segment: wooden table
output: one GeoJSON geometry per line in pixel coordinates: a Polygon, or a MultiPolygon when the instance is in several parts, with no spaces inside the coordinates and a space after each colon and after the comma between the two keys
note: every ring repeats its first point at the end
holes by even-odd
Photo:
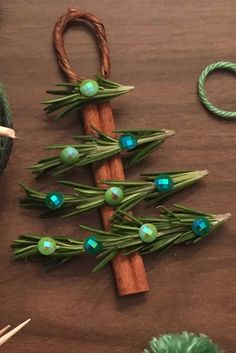
{"type": "MultiPolygon", "coordinates": [[[[83,130],[75,115],[55,123],[46,118],[39,102],[46,98],[45,91],[62,80],[56,64],[51,42],[52,29],[57,18],[65,12],[69,6],[80,7],[94,13],[103,20],[107,28],[112,56],[112,80],[137,87],[135,91],[112,102],[118,128],[163,127],[176,130],[176,135],[168,141],[144,163],[127,171],[127,178],[138,178],[139,172],[145,172],[181,169],[209,169],[210,175],[205,181],[175,196],[165,204],[169,206],[174,202],[216,213],[235,213],[236,183],[236,122],[226,122],[213,117],[202,108],[196,95],[196,82],[201,71],[205,66],[219,60],[236,61],[235,48],[236,29],[235,20],[236,3],[232,0],[222,1],[166,1],[140,0],[120,1],[96,0],[80,1],[53,0],[30,1],[2,0],[0,12],[1,36],[1,54],[0,77],[7,87],[14,114],[15,127],[21,139],[16,141],[9,166],[1,180],[0,196],[1,201],[0,294],[0,322],[2,327],[8,323],[17,324],[30,317],[33,323],[1,349],[1,353],[109,353],[140,353],[152,336],[171,331],[178,332],[184,330],[206,333],[228,353],[233,353],[236,347],[235,338],[235,236],[236,222],[235,217],[210,237],[192,248],[176,248],[159,258],[147,257],[145,263],[151,285],[150,294],[117,299],[110,266],[97,274],[90,274],[94,263],[93,258],[78,259],[61,269],[49,274],[37,264],[12,263],[10,246],[13,239],[23,232],[31,232],[78,236],[83,235],[79,223],[101,226],[96,212],[65,220],[39,220],[37,211],[20,210],[18,201],[22,194],[17,182],[23,181],[42,190],[48,190],[54,182],[54,178],[48,178],[36,183],[26,167],[45,155],[43,148],[48,144],[70,141],[72,136],[83,130]]],[[[89,34],[74,27],[66,37],[66,45],[74,67],[87,76],[92,76],[97,67],[96,48],[89,34]]],[[[235,79],[231,74],[218,73],[207,82],[209,97],[222,108],[235,110],[235,79]]],[[[79,171],[79,182],[92,182],[90,168],[79,171]]],[[[77,178],[76,173],[68,176],[69,180],[77,178]]],[[[155,209],[148,209],[149,214],[155,214],[155,209]]],[[[140,206],[135,214],[142,213],[140,206]]]]}

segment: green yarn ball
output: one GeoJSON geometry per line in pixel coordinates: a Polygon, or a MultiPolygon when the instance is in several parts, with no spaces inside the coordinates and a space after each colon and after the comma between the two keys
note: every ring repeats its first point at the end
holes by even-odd
{"type": "Polygon", "coordinates": [[[167,334],[163,335],[158,338],[153,338],[150,344],[150,350],[145,349],[142,353],[223,353],[211,340],[210,338],[202,334],[198,335],[192,333],[184,332],[180,334],[167,334]]]}

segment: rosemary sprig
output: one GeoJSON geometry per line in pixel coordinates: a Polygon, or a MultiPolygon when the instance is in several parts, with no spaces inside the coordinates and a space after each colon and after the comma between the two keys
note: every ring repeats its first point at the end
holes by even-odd
{"type": "Polygon", "coordinates": [[[119,96],[124,94],[135,88],[132,86],[124,86],[101,77],[97,75],[96,80],[99,86],[99,89],[95,96],[89,97],[82,95],[80,91],[80,81],[73,83],[62,83],[55,85],[64,88],[63,90],[48,90],[47,93],[61,97],[48,100],[41,102],[46,106],[45,110],[48,115],[54,112],[59,112],[56,119],[63,117],[69,113],[82,109],[86,104],[91,103],[98,104],[119,96]]]}
{"type": "MultiPolygon", "coordinates": [[[[93,129],[97,132],[97,136],[78,136],[74,138],[80,142],[71,145],[57,144],[52,145],[46,148],[48,150],[52,150],[59,151],[59,154],[53,157],[40,160],[38,163],[30,167],[34,173],[40,176],[48,172],[52,172],[53,175],[58,175],[73,168],[86,165],[103,160],[107,159],[123,151],[118,138],[113,138],[95,129],[93,129]],[[60,152],[68,146],[76,149],[79,154],[79,159],[77,163],[69,166],[65,166],[60,157],[60,152]]],[[[132,134],[137,140],[137,145],[133,150],[125,152],[125,156],[129,158],[129,164],[132,165],[137,163],[144,159],[165,141],[165,139],[174,134],[174,131],[162,129],[139,129],[134,130],[121,130],[115,131],[115,133],[132,134]]]]}
{"type": "MultiPolygon", "coordinates": [[[[47,258],[42,256],[40,260],[46,260],[47,265],[50,265],[50,268],[53,269],[62,265],[75,257],[84,253],[83,242],[82,240],[78,240],[67,237],[59,237],[55,236],[54,238],[57,244],[57,250],[53,257],[47,258]]],[[[17,260],[25,259],[26,260],[30,257],[37,257],[38,253],[37,245],[42,236],[43,235],[29,234],[24,234],[19,237],[19,239],[15,240],[12,245],[14,253],[14,259],[17,260]]]]}
{"type": "MultiPolygon", "coordinates": [[[[116,207],[116,212],[129,210],[138,203],[143,200],[156,205],[166,197],[170,196],[177,191],[189,186],[195,183],[209,173],[205,170],[201,171],[189,171],[169,172],[168,175],[173,179],[173,187],[171,191],[165,192],[157,192],[154,181],[161,173],[155,173],[146,175],[144,181],[121,181],[109,180],[101,181],[108,187],[117,186],[123,189],[124,197],[120,204],[116,207]]],[[[55,215],[61,215],[65,217],[71,216],[98,207],[105,205],[105,190],[100,188],[89,186],[67,181],[60,181],[61,184],[74,188],[74,193],[70,194],[64,195],[64,204],[60,209],[52,210],[48,210],[41,215],[41,217],[49,217],[55,215]]],[[[24,185],[21,185],[26,193],[26,198],[21,201],[20,206],[30,208],[41,208],[46,209],[44,202],[44,200],[47,194],[45,193],[39,192],[24,185]]]]}
{"type": "MultiPolygon", "coordinates": [[[[142,255],[147,255],[153,253],[160,254],[174,245],[182,244],[186,245],[194,243],[205,237],[205,236],[200,237],[195,235],[192,230],[192,223],[196,218],[203,217],[209,220],[210,226],[209,232],[219,226],[230,218],[230,214],[217,215],[206,213],[175,204],[176,210],[172,211],[166,209],[160,214],[159,218],[153,217],[147,217],[137,218],[125,212],[119,215],[119,219],[115,221],[110,232],[99,230],[85,226],[80,226],[85,230],[90,232],[96,239],[102,243],[103,247],[101,252],[97,257],[100,261],[94,269],[94,273],[99,270],[112,260],[115,255],[119,252],[128,255],[134,252],[138,252],[142,255]],[[139,228],[145,223],[151,223],[157,227],[158,235],[154,242],[148,243],[143,242],[139,235],[139,228]]],[[[51,256],[43,256],[39,254],[37,246],[41,236],[26,234],[21,236],[13,242],[13,251],[15,261],[20,259],[27,260],[30,258],[35,257],[46,262],[50,266],[58,266],[84,253],[83,241],[65,237],[63,238],[55,237],[56,243],[56,250],[51,256]]]]}

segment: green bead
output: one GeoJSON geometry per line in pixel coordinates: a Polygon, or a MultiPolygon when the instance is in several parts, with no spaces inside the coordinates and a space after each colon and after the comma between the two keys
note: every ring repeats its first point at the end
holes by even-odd
{"type": "Polygon", "coordinates": [[[211,227],[211,225],[208,219],[204,217],[199,217],[194,220],[192,224],[192,230],[195,235],[199,237],[207,235],[210,231],[211,227]]]}
{"type": "Polygon", "coordinates": [[[142,241],[146,243],[150,243],[156,240],[158,233],[156,226],[152,224],[146,223],[148,224],[143,224],[139,229],[139,235],[142,241]]]}
{"type": "Polygon", "coordinates": [[[84,249],[86,253],[91,254],[97,254],[101,252],[103,248],[102,244],[101,242],[97,240],[95,236],[91,236],[87,238],[86,238],[84,242],[84,249]]]}
{"type": "Polygon", "coordinates": [[[117,187],[110,187],[105,193],[105,199],[106,203],[112,206],[116,206],[120,204],[124,197],[123,190],[121,188],[117,187]]]}
{"type": "Polygon", "coordinates": [[[39,253],[46,256],[53,254],[56,250],[56,241],[52,238],[48,237],[44,237],[40,239],[37,246],[39,253]]]}
{"type": "Polygon", "coordinates": [[[169,175],[165,174],[160,174],[155,180],[154,182],[157,190],[159,192],[167,192],[172,190],[173,188],[173,180],[169,175]]]}
{"type": "Polygon", "coordinates": [[[62,193],[58,192],[49,192],[46,196],[44,200],[44,202],[47,208],[52,209],[58,209],[63,205],[64,201],[64,195],[62,193]]]}
{"type": "Polygon", "coordinates": [[[80,85],[80,90],[81,94],[87,97],[91,97],[97,94],[98,90],[99,90],[99,86],[97,82],[96,81],[91,79],[87,79],[87,80],[82,81],[80,85]]]}
{"type": "Polygon", "coordinates": [[[60,157],[62,163],[69,166],[69,165],[73,165],[77,163],[79,159],[79,153],[77,149],[73,147],[67,146],[69,147],[64,148],[61,152],[60,157]]]}

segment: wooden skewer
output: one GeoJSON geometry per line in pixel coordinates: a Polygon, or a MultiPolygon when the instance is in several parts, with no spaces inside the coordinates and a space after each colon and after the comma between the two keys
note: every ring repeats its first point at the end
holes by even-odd
{"type": "Polygon", "coordinates": [[[15,131],[13,129],[2,126],[0,126],[0,136],[9,137],[14,139],[15,137],[16,139],[15,131]]]}
{"type": "Polygon", "coordinates": [[[12,326],[8,325],[1,330],[0,331],[0,336],[1,336],[12,326]]]}
{"type": "MultiPolygon", "coordinates": [[[[4,335],[5,336],[0,337],[0,346],[2,345],[6,342],[13,336],[18,332],[32,320],[30,319],[27,320],[19,325],[15,328],[4,335]]],[[[0,335],[5,332],[9,329],[10,325],[7,326],[0,331],[0,335]]]]}

